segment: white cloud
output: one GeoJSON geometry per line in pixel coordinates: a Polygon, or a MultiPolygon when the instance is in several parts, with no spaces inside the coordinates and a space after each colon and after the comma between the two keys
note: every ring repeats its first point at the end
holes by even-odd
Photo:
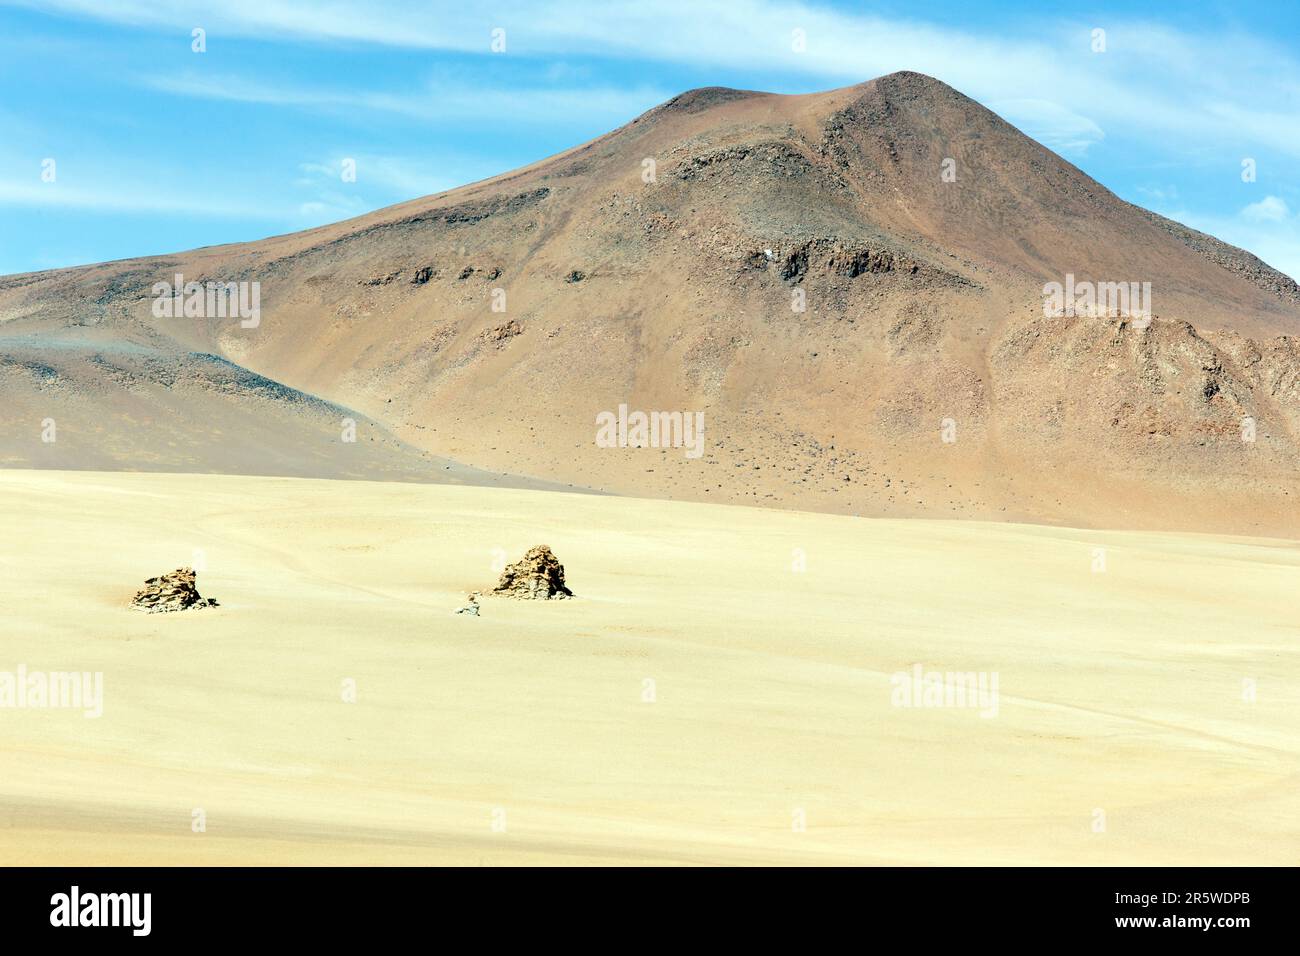
{"type": "MultiPolygon", "coordinates": [[[[1081,148],[1096,139],[1095,128],[1123,125],[1151,137],[1177,135],[1191,142],[1249,140],[1300,156],[1300,92],[1292,79],[1300,68],[1286,50],[1224,30],[1194,34],[1146,23],[1117,20],[1107,24],[1107,53],[1093,54],[1089,46],[1092,23],[1036,22],[1032,31],[989,30],[981,34],[944,26],[835,10],[807,2],[760,3],[756,0],[669,0],[594,4],[577,0],[498,3],[490,16],[468,4],[402,0],[227,0],[218,6],[198,0],[18,0],[47,11],[150,28],[184,31],[203,24],[211,52],[228,36],[301,42],[348,42],[482,54],[487,59],[493,27],[507,30],[507,52],[498,56],[608,56],[750,70],[764,69],[817,79],[822,86],[851,84],[903,68],[931,74],[986,103],[1022,98],[1027,88],[1079,134],[1064,140],[1081,148]],[[806,31],[806,52],[792,50],[791,30],[806,31]]],[[[420,115],[447,115],[447,107],[401,94],[347,94],[298,90],[279,95],[256,85],[233,94],[258,101],[309,104],[320,98],[420,115]]],[[[584,89],[515,97],[514,92],[487,93],[488,107],[510,116],[572,105],[584,89]]],[[[608,90],[595,100],[581,100],[589,115],[606,98],[627,95],[608,90]]],[[[219,95],[196,87],[188,83],[192,95],[219,95]]]]}
{"type": "Polygon", "coordinates": [[[1136,187],[1136,192],[1142,196],[1150,203],[1165,204],[1179,201],[1179,192],[1177,186],[1173,184],[1155,186],[1151,185],[1136,187]]]}
{"type": "Polygon", "coordinates": [[[589,121],[603,117],[620,120],[634,116],[672,96],[667,90],[644,87],[629,89],[593,87],[511,89],[429,82],[417,89],[400,92],[353,90],[296,86],[235,75],[188,74],[179,76],[152,75],[142,78],[143,86],[168,93],[206,99],[317,109],[356,109],[372,112],[384,112],[422,120],[493,117],[515,121],[553,122],[556,115],[573,115],[589,121]]]}
{"type": "Polygon", "coordinates": [[[282,217],[264,205],[232,202],[226,197],[214,197],[181,193],[165,193],[143,184],[99,183],[73,186],[60,181],[49,183],[40,182],[34,175],[21,180],[10,178],[0,179],[0,206],[22,206],[127,213],[185,214],[237,219],[272,220],[282,217]]]}
{"type": "Polygon", "coordinates": [[[1300,220],[1295,217],[1250,219],[1244,215],[1226,216],[1207,215],[1185,209],[1159,209],[1162,214],[1252,253],[1270,266],[1300,282],[1300,220]]]}
{"type": "Polygon", "coordinates": [[[447,167],[397,156],[356,153],[346,155],[340,153],[327,159],[303,163],[298,167],[302,175],[295,185],[313,188],[336,185],[342,182],[344,160],[352,160],[357,183],[367,187],[374,186],[401,195],[411,197],[434,194],[454,188],[465,182],[464,177],[448,175],[447,167]]]}
{"type": "Polygon", "coordinates": [[[1038,99],[1013,99],[993,102],[987,106],[1024,132],[1058,153],[1084,154],[1091,145],[1105,138],[1105,133],[1097,123],[1054,102],[1038,99]]]}
{"type": "Polygon", "coordinates": [[[1270,195],[1259,201],[1246,206],[1242,211],[1242,216],[1249,220],[1257,222],[1280,222],[1288,218],[1290,213],[1286,202],[1281,198],[1270,195]]]}
{"type": "Polygon", "coordinates": [[[332,223],[355,217],[371,211],[371,207],[364,203],[359,198],[334,191],[300,203],[295,210],[297,218],[301,224],[308,227],[332,223]]]}
{"type": "Polygon", "coordinates": [[[386,199],[405,199],[437,193],[457,186],[462,181],[438,176],[425,164],[400,157],[363,154],[347,156],[340,154],[329,158],[301,163],[298,168],[300,175],[292,183],[308,197],[297,204],[296,213],[298,224],[309,226],[319,225],[361,215],[374,209],[378,204],[367,202],[362,196],[374,197],[376,189],[383,191],[386,199]],[[346,184],[342,177],[344,159],[354,160],[356,180],[346,184]]]}

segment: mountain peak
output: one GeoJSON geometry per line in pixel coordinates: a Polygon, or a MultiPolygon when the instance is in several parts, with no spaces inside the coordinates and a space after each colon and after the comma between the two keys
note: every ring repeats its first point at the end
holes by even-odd
{"type": "MultiPolygon", "coordinates": [[[[1132,206],[979,104],[932,76],[905,70],[836,91],[790,96],[718,87],[688,90],[614,132],[517,171],[316,230],[244,244],[0,281],[0,312],[10,344],[0,349],[14,425],[0,426],[0,459],[38,465],[24,423],[43,419],[56,380],[70,434],[95,434],[105,402],[131,409],[133,383],[162,379],[172,418],[232,403],[226,431],[268,414],[305,417],[290,388],[333,402],[302,427],[319,428],[336,409],[355,408],[427,454],[451,454],[486,469],[623,492],[867,514],[915,514],[1086,523],[1126,521],[1134,495],[1148,495],[1151,524],[1176,527],[1191,510],[1214,509],[1220,528],[1252,532],[1250,497],[1295,484],[1293,462],[1300,453],[1300,304],[1291,285],[1252,257],[1132,206]],[[711,444],[705,458],[613,456],[592,443],[592,416],[618,407],[706,413],[711,444]],[[261,284],[262,320],[254,334],[218,317],[181,321],[152,314],[150,288],[175,276],[261,284]],[[1045,316],[1043,290],[1051,284],[1149,288],[1135,314],[1045,316]],[[229,357],[249,387],[232,390],[197,354],[229,357]],[[1081,461],[1114,478],[1113,491],[1095,492],[1072,469],[1081,461]],[[1262,424],[1253,448],[1238,438],[1245,418],[1262,424]],[[960,442],[938,437],[943,421],[954,422],[960,442]],[[1033,482],[1004,483],[1002,474],[1034,475],[1033,482]]],[[[92,461],[194,461],[198,455],[142,429],[139,448],[103,448],[92,461]]]]}
{"type": "Polygon", "coordinates": [[[724,87],[711,86],[692,89],[679,94],[662,104],[657,109],[670,112],[697,113],[727,103],[759,96],[770,95],[755,91],[742,90],[724,87]]]}
{"type": "Polygon", "coordinates": [[[959,92],[948,84],[930,75],[915,71],[907,70],[898,70],[865,82],[902,88],[926,89],[959,92]]]}

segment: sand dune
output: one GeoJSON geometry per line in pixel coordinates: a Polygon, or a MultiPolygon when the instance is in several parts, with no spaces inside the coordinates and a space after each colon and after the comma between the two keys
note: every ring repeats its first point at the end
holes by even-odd
{"type": "Polygon", "coordinates": [[[1098,532],[970,522],[881,520],[710,505],[467,487],[240,477],[0,471],[0,522],[8,531],[0,562],[0,667],[103,672],[103,716],[51,709],[0,709],[0,858],[9,863],[913,863],[1256,864],[1293,862],[1300,851],[1300,648],[1293,601],[1300,545],[1285,541],[1176,534],[1098,532]],[[494,582],[493,561],[546,542],[564,562],[576,601],[537,603],[485,598],[482,618],[453,616],[466,591],[494,582]],[[927,669],[998,674],[997,716],[968,709],[893,706],[891,675],[920,663],[927,669]],[[144,578],[190,561],[196,548],[207,562],[198,586],[222,606],[173,615],[143,615],[124,606],[144,578]],[[194,809],[206,812],[207,832],[191,832],[194,809]],[[356,703],[341,699],[346,679],[356,681],[356,703]],[[1243,681],[1256,681],[1257,700],[1243,700],[1243,681]]]}

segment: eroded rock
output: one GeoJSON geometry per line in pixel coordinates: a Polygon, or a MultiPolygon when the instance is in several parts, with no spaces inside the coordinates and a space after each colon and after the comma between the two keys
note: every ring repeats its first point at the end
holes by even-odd
{"type": "Polygon", "coordinates": [[[147,579],[144,588],[137,592],[131,602],[131,606],[151,613],[173,612],[194,608],[219,606],[215,599],[201,597],[196,586],[196,572],[190,568],[184,567],[169,573],[147,579]]]}
{"type": "Polygon", "coordinates": [[[521,559],[505,568],[493,593],[516,598],[540,600],[561,599],[573,596],[571,591],[565,584],[564,568],[547,545],[539,545],[529,549],[521,559]]]}

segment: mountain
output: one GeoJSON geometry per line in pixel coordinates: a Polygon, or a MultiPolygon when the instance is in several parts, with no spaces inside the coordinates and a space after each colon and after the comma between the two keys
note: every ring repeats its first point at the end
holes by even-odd
{"type": "MultiPolygon", "coordinates": [[[[870,515],[989,518],[1075,525],[1294,534],[1300,437],[1300,287],[1246,252],[1129,204],[971,99],[932,78],[906,71],[828,93],[788,96],[708,87],[682,94],[601,138],[517,171],[318,229],[241,244],[0,279],[0,400],[23,413],[0,424],[0,464],[42,466],[39,421],[63,402],[85,426],[59,432],[63,459],[97,467],[246,471],[259,445],[337,443],[338,407],[354,410],[369,436],[409,463],[439,457],[426,478],[460,465],[608,492],[870,515]],[[155,316],[155,282],[259,282],[261,321],[155,316]],[[596,420],[620,409],[704,414],[704,449],[601,447],[596,420]],[[1148,283],[1150,316],[1045,315],[1046,285],[1148,283]],[[195,423],[207,414],[231,424],[219,438],[195,423]],[[128,379],[104,369],[129,353],[128,379]],[[144,427],[134,402],[153,409],[144,427]]],[[[296,450],[275,468],[311,473],[313,454],[296,450]]]]}

